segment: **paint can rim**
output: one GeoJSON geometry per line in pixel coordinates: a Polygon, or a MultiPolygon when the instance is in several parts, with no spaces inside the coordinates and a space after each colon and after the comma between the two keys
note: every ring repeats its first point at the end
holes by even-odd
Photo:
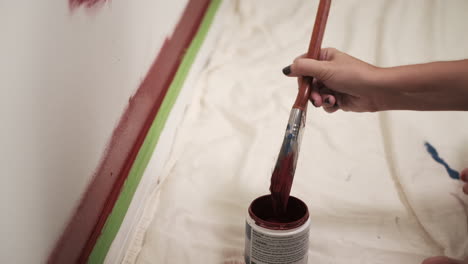
{"type": "Polygon", "coordinates": [[[252,201],[248,209],[249,216],[254,220],[255,224],[261,227],[271,230],[291,230],[299,227],[305,224],[309,218],[309,213],[307,205],[301,200],[293,196],[289,197],[287,212],[285,213],[290,217],[285,221],[271,221],[270,219],[274,214],[271,195],[267,194],[259,197],[252,201]]]}

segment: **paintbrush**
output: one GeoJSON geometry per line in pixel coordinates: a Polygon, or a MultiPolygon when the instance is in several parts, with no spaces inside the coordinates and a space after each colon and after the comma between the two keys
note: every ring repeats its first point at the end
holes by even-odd
{"type": "MultiPolygon", "coordinates": [[[[270,189],[273,205],[276,215],[284,215],[286,211],[290,192],[295,172],[298,157],[302,134],[305,125],[307,108],[307,104],[311,93],[313,77],[304,77],[299,89],[295,102],[290,113],[289,119],[283,141],[271,179],[270,189]]],[[[314,26],[307,54],[307,58],[319,60],[321,45],[331,3],[331,0],[320,0],[317,12],[314,26]]]]}

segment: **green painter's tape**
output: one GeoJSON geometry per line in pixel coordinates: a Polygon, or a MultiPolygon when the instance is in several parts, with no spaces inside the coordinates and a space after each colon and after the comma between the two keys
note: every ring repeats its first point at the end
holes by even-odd
{"type": "Polygon", "coordinates": [[[138,185],[152,155],[170,112],[178,96],[190,69],[203,42],[222,0],[212,0],[200,26],[186,53],[168,90],[161,106],[156,116],[140,149],[126,181],[112,211],[107,220],[100,236],[88,260],[88,263],[103,263],[109,249],[122,223],[138,185]]]}

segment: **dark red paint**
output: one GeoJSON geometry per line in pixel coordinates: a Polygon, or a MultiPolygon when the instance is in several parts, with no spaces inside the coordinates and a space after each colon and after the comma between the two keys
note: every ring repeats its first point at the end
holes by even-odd
{"type": "Polygon", "coordinates": [[[160,107],[168,88],[171,83],[185,52],[195,35],[209,5],[210,0],[190,0],[187,5],[171,37],[165,41],[155,61],[134,96],[130,98],[128,106],[114,131],[102,160],[80,203],[65,230],[48,259],[48,263],[86,263],[89,256],[113,208],[140,148],[153,121],[160,107]]]}
{"type": "Polygon", "coordinates": [[[309,216],[307,205],[302,201],[295,197],[291,196],[289,197],[289,201],[284,215],[278,216],[275,212],[274,206],[272,202],[273,200],[271,195],[265,195],[254,200],[251,204],[248,211],[251,218],[255,221],[256,225],[269,229],[276,230],[290,230],[301,226],[308,220],[309,216]]]}
{"type": "Polygon", "coordinates": [[[293,153],[289,153],[285,158],[280,159],[273,172],[271,179],[270,189],[273,207],[274,211],[277,216],[285,215],[288,203],[288,200],[290,193],[294,176],[294,157],[293,153]]]}

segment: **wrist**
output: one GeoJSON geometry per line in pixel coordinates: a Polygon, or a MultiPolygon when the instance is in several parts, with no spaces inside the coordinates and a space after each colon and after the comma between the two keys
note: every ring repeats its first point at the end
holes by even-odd
{"type": "Polygon", "coordinates": [[[404,97],[404,93],[399,89],[397,89],[398,85],[398,80],[393,73],[392,68],[385,68],[373,66],[369,75],[369,79],[366,81],[370,84],[372,99],[374,103],[375,112],[376,111],[396,110],[401,109],[402,105],[402,98],[404,97]]]}

